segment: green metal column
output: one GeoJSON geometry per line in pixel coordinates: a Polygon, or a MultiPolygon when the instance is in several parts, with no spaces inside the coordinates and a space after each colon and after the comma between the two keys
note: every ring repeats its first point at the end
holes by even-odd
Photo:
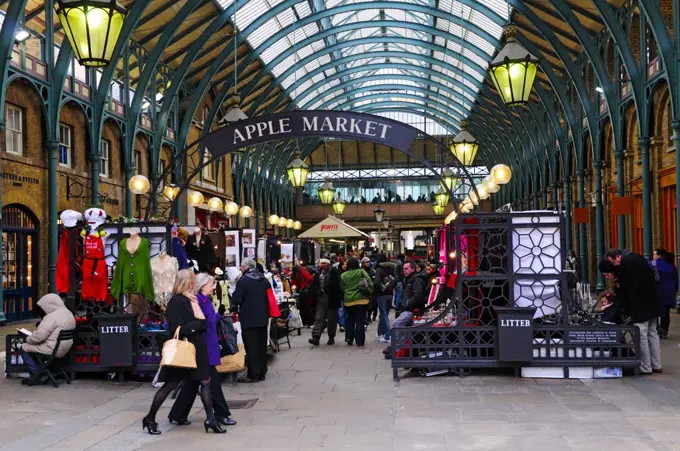
{"type": "MultiPolygon", "coordinates": [[[[623,149],[616,149],[615,154],[617,173],[617,196],[621,197],[625,196],[625,183],[624,160],[623,149]]],[[[626,249],[626,230],[625,215],[617,215],[617,233],[618,241],[617,246],[621,249],[626,249]]]]}
{"type": "MultiPolygon", "coordinates": [[[[579,252],[579,265],[581,269],[580,280],[583,282],[588,282],[587,248],[588,250],[587,241],[587,231],[586,224],[578,223],[578,230],[579,252]]],[[[578,204],[579,208],[585,208],[585,184],[584,177],[586,172],[582,169],[577,169],[577,188],[578,204]]]]}
{"type": "MultiPolygon", "coordinates": [[[[99,196],[99,185],[100,163],[100,159],[99,150],[94,151],[90,154],[91,172],[91,203],[96,206],[100,201],[99,196]]],[[[97,142],[92,145],[100,146],[100,142],[97,142]]],[[[56,191],[56,184],[55,189],[56,191]]]]}
{"type": "MultiPolygon", "coordinates": [[[[604,220],[602,200],[602,161],[595,161],[593,165],[595,176],[595,188],[596,202],[595,206],[596,224],[596,261],[600,262],[604,255],[604,220]]],[[[603,275],[597,270],[597,290],[605,289],[605,285],[603,275]]]]}
{"type": "MultiPolygon", "coordinates": [[[[0,325],[6,325],[6,317],[4,313],[4,307],[3,288],[4,287],[0,286],[0,325]]],[[[0,249],[2,249],[2,229],[4,220],[0,211],[0,249]]],[[[2,280],[2,274],[4,274],[4,267],[3,258],[0,258],[0,280],[2,280]]],[[[5,123],[0,121],[0,135],[5,129],[5,123]]],[[[2,206],[2,187],[0,183],[0,209],[2,206]]],[[[1,172],[1,166],[2,160],[0,157],[0,174],[1,172]]]]}
{"type": "Polygon", "coordinates": [[[125,216],[129,218],[133,216],[133,200],[134,196],[130,190],[128,186],[128,181],[132,178],[134,166],[125,163],[124,168],[124,172],[125,194],[125,216]]]}
{"type": "MultiPolygon", "coordinates": [[[[56,269],[58,250],[58,231],[57,182],[58,150],[59,142],[56,140],[46,140],[46,147],[48,158],[48,255],[48,272],[49,292],[56,292],[56,269]]],[[[96,192],[94,182],[92,188],[93,193],[96,192]]]]}
{"type": "MultiPolygon", "coordinates": [[[[680,121],[672,121],[672,126],[674,131],[675,143],[676,171],[676,207],[677,229],[677,237],[675,238],[680,238],[680,208],[677,207],[680,196],[680,121]]],[[[678,252],[676,256],[679,263],[680,261],[680,252],[678,252]]]]}
{"type": "Polygon", "coordinates": [[[643,188],[642,197],[643,219],[643,249],[644,257],[649,260],[652,256],[652,208],[651,204],[652,176],[650,169],[650,156],[649,154],[650,138],[640,138],[638,141],[641,152],[642,180],[643,188]]]}

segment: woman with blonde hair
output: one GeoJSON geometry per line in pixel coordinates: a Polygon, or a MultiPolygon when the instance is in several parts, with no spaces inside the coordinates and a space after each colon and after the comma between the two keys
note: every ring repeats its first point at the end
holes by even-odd
{"type": "Polygon", "coordinates": [[[206,325],[206,318],[194,293],[195,283],[193,271],[184,269],[178,272],[176,278],[172,297],[168,303],[166,313],[170,333],[173,334],[179,327],[179,338],[187,338],[195,347],[197,368],[191,369],[168,367],[161,367],[158,380],[165,383],[157,392],[153,399],[149,413],[142,421],[142,426],[152,435],[159,435],[158,424],[155,420],[156,414],[169,394],[176,388],[181,381],[199,381],[201,388],[201,398],[207,417],[204,426],[206,433],[210,428],[216,433],[222,433],[226,432],[216,420],[213,409],[210,381],[210,366],[205,337],[206,325]]]}
{"type": "MultiPolygon", "coordinates": [[[[220,424],[228,426],[236,425],[236,421],[230,418],[231,414],[222,389],[221,378],[216,368],[221,364],[220,349],[218,340],[217,325],[219,320],[211,299],[215,289],[215,278],[207,273],[199,273],[195,279],[195,291],[199,305],[206,319],[206,328],[205,337],[210,367],[210,384],[215,417],[220,424]]],[[[200,381],[192,380],[185,383],[170,412],[168,417],[170,421],[182,425],[190,424],[188,417],[199,389],[200,381]]]]}

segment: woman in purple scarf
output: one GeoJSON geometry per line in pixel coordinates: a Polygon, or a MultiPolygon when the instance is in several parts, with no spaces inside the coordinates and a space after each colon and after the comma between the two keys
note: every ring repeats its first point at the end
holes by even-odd
{"type": "MultiPolygon", "coordinates": [[[[200,273],[195,277],[195,285],[199,305],[206,318],[206,331],[205,336],[210,366],[210,382],[214,412],[218,422],[227,426],[236,425],[236,421],[230,418],[231,414],[222,390],[220,375],[215,368],[221,363],[217,331],[219,317],[214,308],[211,298],[215,289],[215,280],[210,274],[200,273]]],[[[198,392],[199,384],[195,384],[191,381],[186,381],[169,414],[169,420],[180,425],[189,425],[188,416],[198,392]]]]}

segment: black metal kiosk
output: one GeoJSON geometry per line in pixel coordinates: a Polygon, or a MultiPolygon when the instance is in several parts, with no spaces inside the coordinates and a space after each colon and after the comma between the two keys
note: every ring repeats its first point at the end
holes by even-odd
{"type": "Polygon", "coordinates": [[[394,379],[398,380],[398,368],[413,368],[431,371],[446,370],[461,374],[475,368],[509,367],[518,370],[522,367],[560,367],[568,377],[569,367],[623,367],[636,368],[640,365],[639,330],[634,326],[619,326],[600,322],[572,300],[562,268],[565,257],[563,250],[564,220],[560,212],[530,212],[463,214],[446,227],[449,281],[455,284],[455,296],[441,313],[415,321],[412,327],[392,329],[392,363],[394,379]]]}

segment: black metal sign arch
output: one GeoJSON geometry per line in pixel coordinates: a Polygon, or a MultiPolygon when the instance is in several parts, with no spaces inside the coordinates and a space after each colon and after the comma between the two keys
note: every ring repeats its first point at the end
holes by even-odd
{"type": "MultiPolygon", "coordinates": [[[[443,180],[442,176],[429,161],[419,156],[415,151],[416,140],[420,137],[424,147],[430,142],[440,152],[445,162],[444,154],[452,157],[452,164],[460,185],[464,185],[463,192],[473,192],[478,195],[474,181],[465,166],[454,156],[449,153],[447,146],[435,138],[412,126],[379,116],[363,113],[340,111],[322,111],[310,110],[286,112],[264,116],[260,116],[230,124],[206,135],[188,145],[174,156],[172,163],[166,167],[157,179],[153,180],[151,193],[159,193],[158,197],[152,195],[144,216],[148,219],[158,208],[163,184],[174,173],[179,192],[176,198],[189,187],[190,181],[200,174],[204,167],[225,156],[255,145],[277,141],[287,141],[299,138],[336,138],[372,142],[389,146],[402,152],[417,161],[438,179],[443,180]]],[[[453,192],[448,190],[457,211],[460,204],[456,200],[453,192]]]]}

